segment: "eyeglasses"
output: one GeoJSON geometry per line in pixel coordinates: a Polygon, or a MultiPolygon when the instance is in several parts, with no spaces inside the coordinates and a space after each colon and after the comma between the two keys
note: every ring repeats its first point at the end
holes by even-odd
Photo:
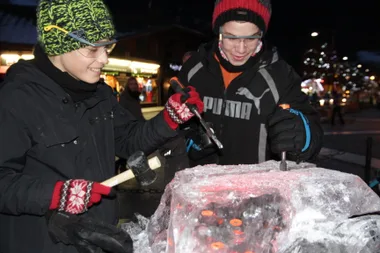
{"type": "Polygon", "coordinates": [[[81,48],[77,50],[80,54],[88,58],[98,58],[101,54],[105,52],[109,55],[115,47],[117,40],[114,39],[110,41],[106,41],[102,42],[92,43],[88,41],[83,38],[84,32],[83,30],[76,31],[72,32],[69,32],[63,28],[60,27],[55,25],[49,25],[44,27],[44,30],[48,32],[49,31],[54,28],[57,29],[65,34],[87,46],[81,48]]]}
{"type": "Polygon", "coordinates": [[[87,58],[97,58],[105,52],[108,56],[111,53],[114,48],[116,44],[114,43],[115,44],[111,44],[104,46],[89,46],[81,48],[80,47],[77,51],[82,55],[87,58]]]}
{"type": "Polygon", "coordinates": [[[219,35],[219,39],[224,41],[227,44],[233,46],[239,46],[243,41],[243,44],[247,47],[249,47],[254,46],[257,40],[262,38],[263,37],[263,33],[261,30],[258,34],[247,36],[240,36],[230,35],[224,34],[222,28],[220,28],[219,35]]]}

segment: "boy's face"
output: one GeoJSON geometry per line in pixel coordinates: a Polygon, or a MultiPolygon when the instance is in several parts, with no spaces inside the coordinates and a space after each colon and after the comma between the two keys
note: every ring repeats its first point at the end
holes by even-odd
{"type": "MultiPolygon", "coordinates": [[[[221,47],[226,56],[231,64],[235,66],[240,66],[246,63],[250,57],[254,54],[259,44],[259,39],[255,39],[227,38],[222,39],[221,47]]],[[[231,21],[226,23],[222,27],[222,34],[230,36],[250,36],[260,34],[260,30],[254,23],[244,22],[231,21]]]]}
{"type": "Polygon", "coordinates": [[[108,53],[104,47],[92,47],[90,46],[69,52],[62,55],[50,57],[50,58],[54,65],[62,71],[66,72],[76,79],[89,83],[93,84],[98,82],[100,78],[102,68],[108,63],[108,53]]]}

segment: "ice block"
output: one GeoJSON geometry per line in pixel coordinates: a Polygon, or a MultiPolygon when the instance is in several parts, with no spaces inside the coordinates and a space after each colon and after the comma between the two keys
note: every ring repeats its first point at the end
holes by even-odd
{"type": "Polygon", "coordinates": [[[316,167],[315,165],[306,163],[298,165],[292,162],[288,162],[289,171],[279,171],[279,163],[275,160],[256,165],[247,165],[225,166],[212,165],[200,166],[178,172],[173,180],[166,188],[158,208],[139,235],[135,234],[135,252],[154,253],[252,253],[323,253],[367,253],[380,252],[380,216],[376,214],[380,211],[380,199],[360,178],[354,175],[316,167]],[[141,233],[144,234],[144,243],[137,238],[142,238],[141,233]]]}

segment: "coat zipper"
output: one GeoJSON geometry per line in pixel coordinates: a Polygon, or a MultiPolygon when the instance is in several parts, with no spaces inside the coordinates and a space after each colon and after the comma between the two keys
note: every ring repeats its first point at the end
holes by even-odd
{"type": "Polygon", "coordinates": [[[226,106],[227,94],[227,90],[225,87],[223,94],[223,99],[221,115],[220,124],[220,129],[219,134],[220,138],[222,138],[224,123],[224,119],[226,106]]]}
{"type": "MultiPolygon", "coordinates": [[[[216,77],[219,78],[222,85],[224,91],[223,94],[223,98],[221,115],[220,122],[220,127],[219,134],[221,140],[222,138],[223,130],[224,126],[224,122],[225,112],[227,97],[227,92],[228,86],[226,89],[225,87],[222,73],[221,72],[219,64],[218,65],[220,73],[214,73],[212,69],[210,68],[209,67],[209,72],[216,77]]],[[[236,79],[241,78],[242,75],[246,75],[248,73],[245,71],[243,71],[243,73],[231,81],[230,86],[232,82],[234,82],[236,79]]],[[[259,61],[254,68],[257,70],[258,68],[259,70],[260,62],[262,61],[259,61]]]]}
{"type": "MultiPolygon", "coordinates": [[[[231,82],[226,89],[224,86],[224,83],[223,77],[221,78],[222,80],[223,87],[224,87],[223,98],[222,108],[221,117],[220,131],[219,132],[221,138],[222,136],[223,131],[224,123],[223,121],[225,116],[225,112],[227,97],[227,90],[232,84],[232,82],[234,82],[237,80],[242,78],[242,76],[247,75],[247,72],[243,72],[243,73],[239,75],[234,79],[231,82]]],[[[255,76],[255,75],[251,78],[253,79],[255,76]]],[[[241,87],[245,87],[247,85],[245,85],[241,87]]],[[[259,68],[255,69],[258,70],[259,68]]],[[[249,85],[249,84],[250,83],[246,84],[249,85]]]]}
{"type": "Polygon", "coordinates": [[[219,132],[220,136],[222,137],[223,130],[224,126],[224,122],[223,121],[225,117],[225,112],[227,101],[227,93],[228,87],[230,87],[232,83],[233,82],[241,77],[241,74],[231,81],[231,82],[227,88],[225,87],[224,86],[224,81],[222,76],[222,82],[224,90],[223,95],[223,99],[221,115],[220,131],[219,132]]]}

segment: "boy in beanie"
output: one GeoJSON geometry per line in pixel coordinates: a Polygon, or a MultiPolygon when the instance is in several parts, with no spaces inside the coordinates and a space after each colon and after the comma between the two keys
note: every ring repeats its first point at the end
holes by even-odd
{"type": "Polygon", "coordinates": [[[203,104],[194,88],[190,88],[186,95],[176,94],[170,97],[164,111],[151,120],[144,122],[137,121],[130,112],[120,107],[110,88],[100,78],[101,70],[108,61],[108,56],[116,42],[114,38],[115,31],[109,11],[101,0],[40,0],[37,11],[38,44],[34,52],[35,60],[19,62],[10,67],[0,91],[0,253],[47,253],[108,252],[121,253],[132,252],[132,242],[128,235],[115,227],[118,218],[116,214],[117,205],[110,188],[100,183],[114,175],[114,155],[125,158],[140,150],[148,154],[161,146],[169,139],[177,135],[178,125],[187,122],[193,115],[181,101],[195,105],[199,110],[203,111],[203,104]]]}
{"type": "MultiPolygon", "coordinates": [[[[196,143],[188,147],[189,155],[193,165],[212,163],[223,164],[252,164],[259,163],[275,158],[284,151],[288,153],[288,159],[303,161],[311,159],[317,155],[321,147],[323,134],[316,111],[310,106],[306,95],[301,92],[301,79],[296,73],[284,60],[280,58],[275,48],[271,48],[264,42],[263,37],[267,31],[272,11],[270,0],[217,0],[215,4],[212,20],[212,28],[217,38],[211,42],[200,47],[183,66],[179,74],[179,78],[183,85],[191,85],[196,88],[204,102],[204,119],[211,123],[218,138],[224,145],[222,152],[213,145],[207,145],[197,142],[200,138],[197,130],[193,130],[187,135],[189,143],[196,143]]],[[[193,122],[191,128],[195,129],[200,128],[193,122]]]]}

